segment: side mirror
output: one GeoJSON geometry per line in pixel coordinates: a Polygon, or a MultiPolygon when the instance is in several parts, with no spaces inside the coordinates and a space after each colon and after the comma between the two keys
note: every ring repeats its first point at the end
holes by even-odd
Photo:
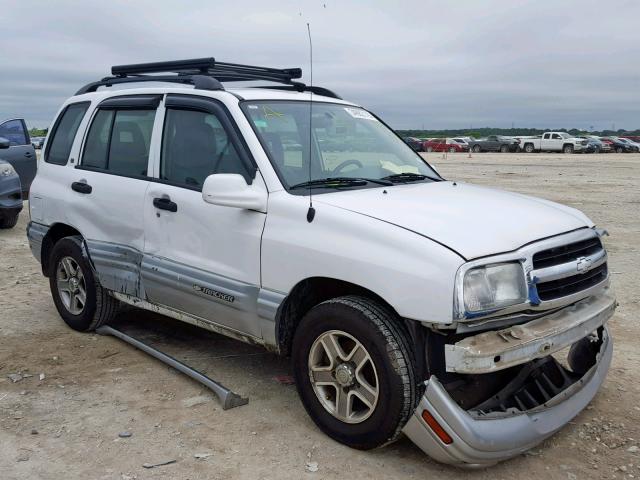
{"type": "Polygon", "coordinates": [[[3,137],[0,137],[0,149],[8,149],[10,146],[10,141],[7,139],[3,137]]]}
{"type": "Polygon", "coordinates": [[[202,197],[205,202],[220,206],[224,206],[266,212],[268,195],[266,189],[259,176],[257,176],[252,185],[248,185],[243,176],[236,174],[212,174],[206,178],[202,190],[202,197]]]}

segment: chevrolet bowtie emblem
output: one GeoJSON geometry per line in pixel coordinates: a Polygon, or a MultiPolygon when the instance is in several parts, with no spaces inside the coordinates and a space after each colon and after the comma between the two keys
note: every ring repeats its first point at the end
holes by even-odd
{"type": "Polygon", "coordinates": [[[591,267],[592,262],[591,258],[585,257],[579,257],[577,261],[577,265],[576,265],[578,274],[579,273],[583,273],[588,271],[591,267]]]}

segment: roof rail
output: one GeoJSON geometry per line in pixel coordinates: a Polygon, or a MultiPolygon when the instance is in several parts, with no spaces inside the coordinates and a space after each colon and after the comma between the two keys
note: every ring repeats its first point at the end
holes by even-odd
{"type": "Polygon", "coordinates": [[[112,76],[88,84],[79,89],[76,95],[95,91],[102,86],[108,87],[118,84],[141,82],[166,82],[188,84],[194,85],[195,89],[212,90],[225,90],[220,82],[251,81],[268,81],[284,84],[284,86],[262,87],[288,90],[307,91],[337,98],[341,98],[334,93],[321,87],[308,87],[303,83],[294,81],[302,76],[302,70],[298,68],[279,69],[222,62],[218,62],[213,58],[195,59],[112,66],[111,70],[112,76]],[[149,75],[162,73],[166,75],[149,75]]]}

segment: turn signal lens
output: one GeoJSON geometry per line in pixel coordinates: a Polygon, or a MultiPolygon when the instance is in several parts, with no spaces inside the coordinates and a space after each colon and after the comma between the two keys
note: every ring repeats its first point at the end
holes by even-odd
{"type": "Polygon", "coordinates": [[[453,443],[453,439],[449,435],[436,420],[427,410],[423,410],[422,414],[422,418],[444,444],[448,445],[453,443]]]}

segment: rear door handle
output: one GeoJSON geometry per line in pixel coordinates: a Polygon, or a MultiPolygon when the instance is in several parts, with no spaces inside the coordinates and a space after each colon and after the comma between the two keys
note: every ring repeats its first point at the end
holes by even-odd
{"type": "Polygon", "coordinates": [[[153,204],[156,208],[172,212],[177,212],[177,204],[166,197],[157,197],[153,199],[153,204]]]}
{"type": "Polygon", "coordinates": [[[92,188],[89,184],[82,182],[73,182],[71,185],[72,190],[73,190],[79,193],[85,194],[89,194],[92,192],[92,188]]]}

